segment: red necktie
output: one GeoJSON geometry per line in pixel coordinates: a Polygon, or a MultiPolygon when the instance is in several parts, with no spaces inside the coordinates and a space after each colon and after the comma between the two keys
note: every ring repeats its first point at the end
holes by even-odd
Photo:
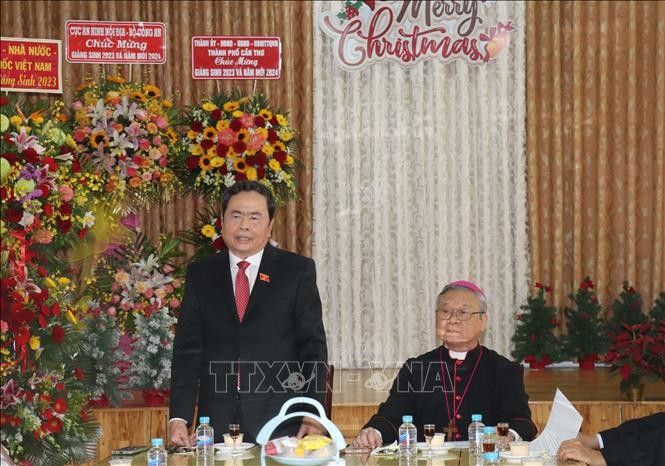
{"type": "Polygon", "coordinates": [[[235,287],[235,296],[236,304],[239,320],[242,322],[248,303],[250,294],[249,285],[249,281],[245,271],[250,265],[250,263],[246,261],[240,261],[238,264],[239,269],[236,276],[235,287]]]}

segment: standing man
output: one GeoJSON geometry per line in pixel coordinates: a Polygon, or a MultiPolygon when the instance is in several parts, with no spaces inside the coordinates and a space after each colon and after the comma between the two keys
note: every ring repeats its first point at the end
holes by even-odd
{"type": "MultiPolygon", "coordinates": [[[[172,365],[169,436],[172,444],[189,446],[192,439],[188,434],[198,402],[198,416],[209,416],[218,442],[230,423],[239,423],[246,439],[253,441],[264,424],[277,414],[283,403],[294,396],[309,396],[322,402],[325,394],[327,348],[314,260],[268,245],[276,206],[271,191],[259,182],[242,181],[226,190],[222,197],[222,235],[228,249],[190,265],[187,270],[185,292],[176,329],[172,365]]],[[[299,434],[320,433],[320,426],[305,417],[302,424],[283,425],[280,434],[299,434]]]]}
{"type": "Polygon", "coordinates": [[[436,321],[437,336],[444,344],[432,351],[406,361],[396,377],[387,400],[380,405],[378,412],[367,423],[351,445],[356,448],[375,448],[384,443],[390,443],[396,440],[402,415],[411,415],[418,431],[419,440],[423,440],[423,424],[435,424],[438,432],[445,432],[447,441],[467,440],[471,414],[482,414],[485,425],[495,425],[499,422],[510,423],[512,437],[532,440],[538,431],[531,419],[528,397],[524,389],[522,368],[494,351],[481,345],[480,338],[488,322],[486,296],[478,286],[468,281],[455,281],[445,286],[437,298],[436,321]]]}

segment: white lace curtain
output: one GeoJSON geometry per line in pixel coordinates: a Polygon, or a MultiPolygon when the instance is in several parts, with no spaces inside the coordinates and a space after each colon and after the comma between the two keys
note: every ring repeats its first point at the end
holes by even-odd
{"type": "MultiPolygon", "coordinates": [[[[314,92],[313,255],[317,263],[318,282],[323,302],[330,361],[341,367],[395,366],[438,345],[434,329],[435,297],[446,282],[468,278],[483,287],[489,299],[490,324],[483,342],[508,357],[514,328],[514,314],[528,292],[528,261],[525,154],[525,32],[513,33],[509,49],[488,65],[474,66],[459,60],[448,64],[427,60],[407,70],[394,63],[382,63],[351,74],[340,69],[333,60],[332,41],[318,28],[320,12],[339,6],[340,2],[314,2],[314,92]]],[[[496,2],[497,18],[508,18],[524,29],[525,15],[523,2],[496,2]]]]}

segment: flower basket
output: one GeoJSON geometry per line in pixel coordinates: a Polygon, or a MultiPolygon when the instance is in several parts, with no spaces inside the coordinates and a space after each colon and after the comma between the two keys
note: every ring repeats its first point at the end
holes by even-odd
{"type": "Polygon", "coordinates": [[[144,389],[142,393],[146,406],[153,407],[158,407],[166,405],[170,394],[170,390],[164,389],[144,389]]]}
{"type": "Polygon", "coordinates": [[[599,360],[599,356],[596,354],[592,354],[581,358],[578,358],[579,366],[580,370],[594,370],[595,368],[595,362],[599,360]]]}

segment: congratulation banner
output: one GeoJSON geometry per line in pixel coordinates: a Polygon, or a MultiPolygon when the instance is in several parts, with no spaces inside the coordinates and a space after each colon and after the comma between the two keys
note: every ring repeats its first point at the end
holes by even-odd
{"type": "Polygon", "coordinates": [[[66,37],[66,60],[71,63],[101,63],[162,64],[166,62],[166,35],[164,23],[154,22],[89,21],[85,20],[70,20],[65,23],[66,37]]]}
{"type": "Polygon", "coordinates": [[[277,37],[217,36],[193,36],[192,41],[192,79],[278,79],[281,74],[281,39],[277,37]]]}
{"type": "Polygon", "coordinates": [[[426,59],[437,59],[445,62],[456,59],[463,59],[472,64],[484,64],[494,59],[509,45],[510,33],[517,28],[511,21],[491,21],[487,9],[496,7],[491,0],[441,0],[437,1],[421,0],[357,0],[342,1],[340,10],[325,12],[320,16],[320,25],[325,34],[334,39],[335,59],[340,67],[348,71],[359,70],[373,63],[391,60],[408,67],[426,59]]]}
{"type": "Polygon", "coordinates": [[[62,93],[61,40],[2,37],[0,41],[1,56],[0,69],[0,87],[2,91],[29,92],[62,93]]]}

